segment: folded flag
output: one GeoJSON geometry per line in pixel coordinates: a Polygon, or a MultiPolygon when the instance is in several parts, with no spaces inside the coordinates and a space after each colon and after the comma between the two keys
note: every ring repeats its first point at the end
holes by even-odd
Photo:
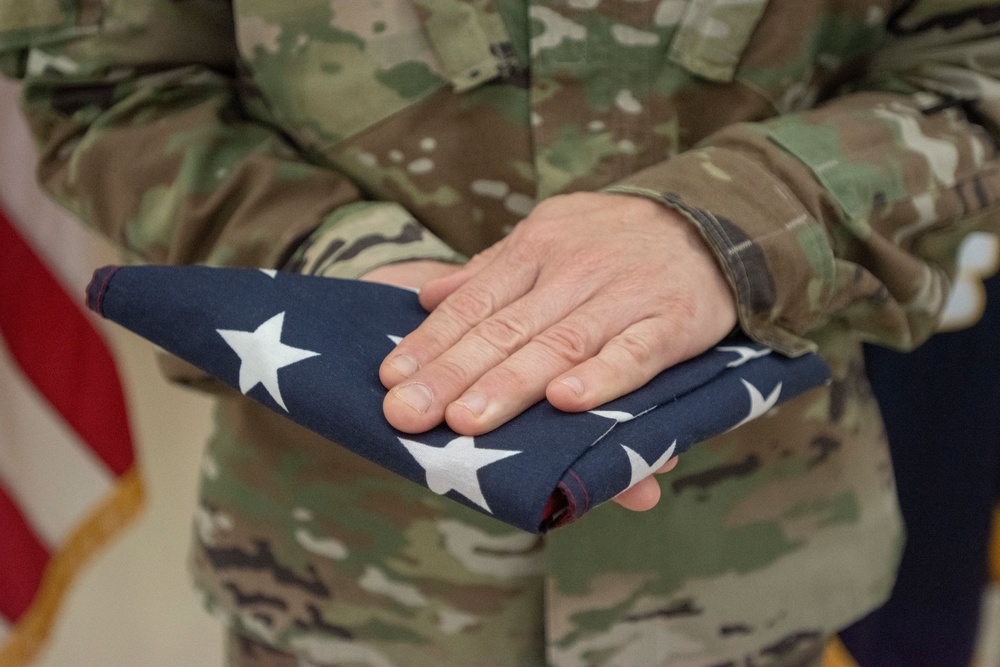
{"type": "Polygon", "coordinates": [[[732,339],[690,361],[666,370],[640,389],[587,413],[563,413],[543,401],[494,431],[474,437],[458,435],[444,425],[415,436],[392,429],[382,414],[383,389],[376,369],[396,343],[427,317],[414,292],[385,285],[253,269],[144,266],[98,269],[88,289],[88,305],[103,316],[122,325],[316,433],[428,489],[525,530],[539,533],[576,520],[591,508],[614,497],[696,443],[736,427],[763,414],[782,401],[828,381],[828,368],[816,354],[791,359],[744,339],[732,339]]]}

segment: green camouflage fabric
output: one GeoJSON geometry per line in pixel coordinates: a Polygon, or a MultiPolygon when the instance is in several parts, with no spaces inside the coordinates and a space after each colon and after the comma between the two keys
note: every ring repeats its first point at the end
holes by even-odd
{"type": "Polygon", "coordinates": [[[865,340],[908,349],[933,333],[954,269],[955,248],[971,230],[1000,228],[1000,4],[967,0],[231,0],[0,0],[0,68],[24,81],[24,106],[42,150],[39,178],[53,196],[123,247],[134,261],[266,266],[351,279],[386,263],[422,258],[459,261],[503,237],[541,199],[568,192],[601,189],[652,198],[685,214],[714,249],[738,299],[741,326],[754,338],[791,355],[817,349],[831,364],[834,381],[731,433],[694,447],[661,482],[665,496],[656,509],[638,515],[609,504],[544,537],[520,533],[367,464],[232,393],[220,395],[217,430],[205,454],[200,507],[194,520],[193,572],[207,606],[229,627],[232,665],[774,666],[816,664],[828,636],[877,605],[889,592],[903,538],[881,420],[865,379],[859,346],[865,340]]]}

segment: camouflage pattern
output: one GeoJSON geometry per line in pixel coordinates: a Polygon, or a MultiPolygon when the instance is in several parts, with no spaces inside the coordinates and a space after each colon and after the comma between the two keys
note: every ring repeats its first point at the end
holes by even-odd
{"type": "Polygon", "coordinates": [[[427,666],[472,664],[497,667],[544,664],[544,538],[518,530],[408,483],[363,459],[332,447],[330,443],[260,406],[234,396],[221,401],[218,429],[204,460],[202,502],[195,519],[194,569],[209,608],[218,612],[231,631],[303,655],[319,665],[427,666]]]}
{"type": "Polygon", "coordinates": [[[711,244],[738,298],[741,326],[756,339],[792,354],[816,348],[831,362],[834,381],[735,431],[693,448],[661,483],[665,498],[653,511],[635,515],[610,504],[543,538],[522,534],[393,477],[229,393],[221,397],[217,432],[206,453],[193,550],[194,576],[207,604],[233,632],[232,664],[403,665],[814,665],[827,637],[887,596],[903,539],[881,421],[864,377],[860,341],[912,348],[933,331],[948,289],[956,247],[971,230],[1000,228],[1000,5],[972,0],[545,0],[81,0],[75,2],[0,0],[0,67],[25,81],[25,107],[44,152],[39,177],[53,195],[142,261],[280,266],[321,275],[355,277],[386,263],[418,258],[458,261],[500,239],[541,199],[563,192],[606,189],[652,198],[683,213],[711,244]]]}

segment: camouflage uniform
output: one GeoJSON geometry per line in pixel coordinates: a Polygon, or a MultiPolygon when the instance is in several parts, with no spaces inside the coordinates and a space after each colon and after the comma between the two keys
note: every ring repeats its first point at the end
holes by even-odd
{"type": "MultiPolygon", "coordinates": [[[[695,447],[662,482],[665,497],[654,511],[635,515],[610,504],[545,538],[518,532],[375,468],[233,394],[222,394],[216,434],[204,458],[202,500],[195,521],[194,574],[208,604],[234,631],[233,664],[288,664],[359,665],[797,665],[815,662],[827,636],[879,603],[889,591],[902,537],[881,421],[864,379],[860,341],[910,348],[932,332],[947,289],[956,245],[970,229],[998,225],[1000,181],[996,152],[1000,123],[1000,5],[970,0],[249,0],[0,0],[0,57],[6,73],[25,79],[25,105],[43,152],[39,178],[53,195],[141,261],[273,266],[351,278],[386,263],[415,258],[455,260],[496,242],[543,197],[604,188],[653,198],[684,213],[711,244],[738,298],[740,325],[754,338],[792,355],[817,348],[831,363],[835,381],[734,432],[695,447]]],[[[189,370],[171,363],[174,377],[207,384],[189,370]]]]}

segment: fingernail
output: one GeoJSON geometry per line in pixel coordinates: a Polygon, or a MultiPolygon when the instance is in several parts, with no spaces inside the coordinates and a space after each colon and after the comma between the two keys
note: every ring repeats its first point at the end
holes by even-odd
{"type": "Polygon", "coordinates": [[[405,354],[401,354],[392,358],[389,363],[390,367],[405,377],[408,377],[418,370],[418,364],[414,358],[405,354]]]}
{"type": "Polygon", "coordinates": [[[581,380],[574,376],[569,376],[558,381],[563,384],[573,391],[578,396],[584,392],[584,386],[581,380]]]}
{"type": "Polygon", "coordinates": [[[424,415],[430,407],[433,400],[433,395],[430,389],[425,385],[418,383],[411,383],[394,388],[393,392],[399,399],[419,413],[424,415]]]}
{"type": "Polygon", "coordinates": [[[481,416],[487,405],[487,397],[482,392],[476,391],[469,391],[457,400],[456,403],[463,406],[476,416],[481,416]]]}

